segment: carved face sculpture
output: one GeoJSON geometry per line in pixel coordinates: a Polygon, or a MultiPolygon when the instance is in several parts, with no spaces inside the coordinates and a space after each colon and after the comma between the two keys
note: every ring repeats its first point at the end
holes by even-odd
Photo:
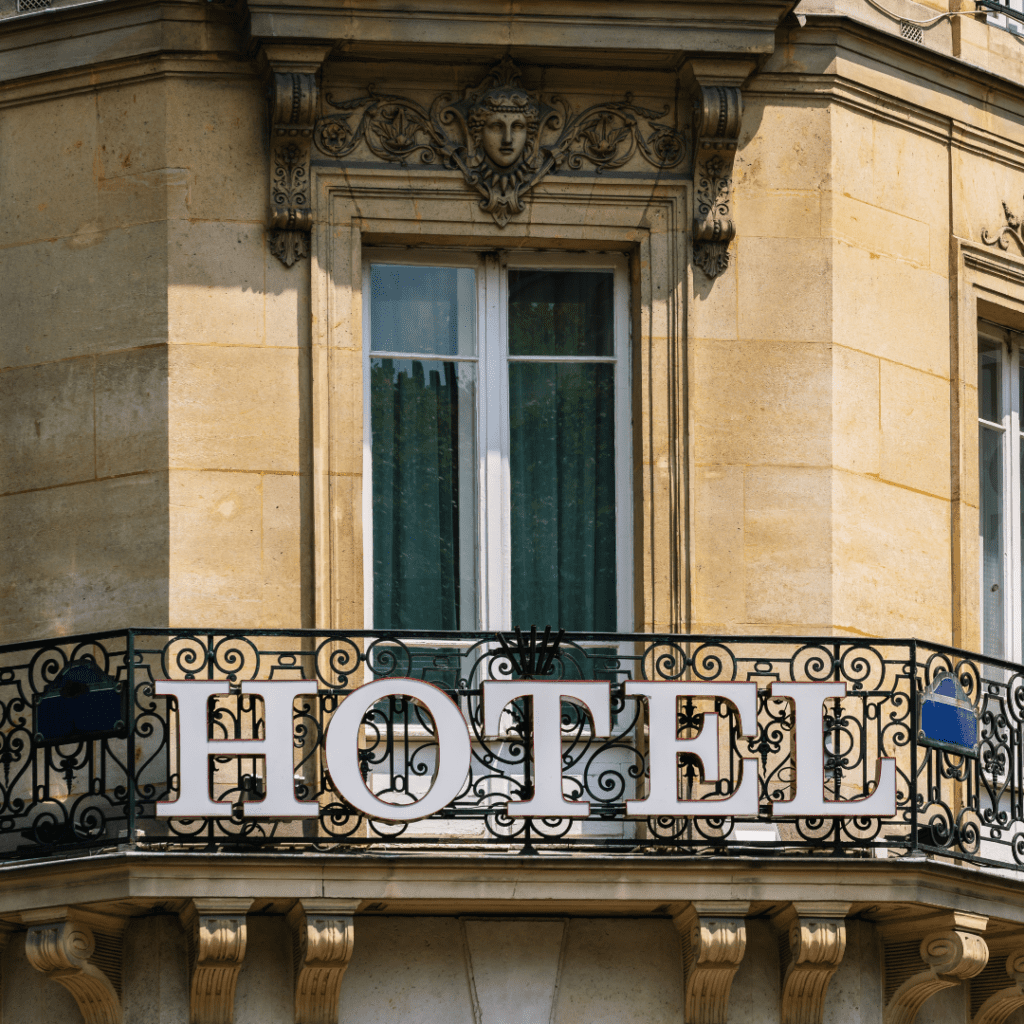
{"type": "Polygon", "coordinates": [[[493,165],[502,168],[510,167],[520,160],[531,137],[539,128],[539,111],[536,104],[524,91],[517,89],[495,89],[485,94],[470,113],[470,128],[476,142],[493,165]]]}
{"type": "Polygon", "coordinates": [[[510,166],[518,160],[522,153],[526,143],[528,130],[526,121],[522,114],[503,111],[493,111],[482,127],[481,144],[485,153],[494,164],[503,167],[510,166]]]}

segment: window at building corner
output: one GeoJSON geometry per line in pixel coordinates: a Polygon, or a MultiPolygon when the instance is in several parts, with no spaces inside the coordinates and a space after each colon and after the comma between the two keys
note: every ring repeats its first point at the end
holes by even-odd
{"type": "Polygon", "coordinates": [[[374,628],[457,630],[541,626],[603,632],[628,629],[631,585],[629,478],[630,425],[625,267],[621,260],[600,256],[584,260],[466,255],[441,258],[370,252],[367,259],[365,462],[368,606],[374,628]]]}
{"type": "Polygon", "coordinates": [[[978,376],[979,438],[979,526],[982,646],[983,654],[1017,661],[1021,660],[1023,604],[1021,592],[1024,523],[1022,519],[1022,475],[1021,410],[1024,405],[1024,378],[1021,373],[1020,339],[1011,333],[983,325],[979,331],[978,376]]]}

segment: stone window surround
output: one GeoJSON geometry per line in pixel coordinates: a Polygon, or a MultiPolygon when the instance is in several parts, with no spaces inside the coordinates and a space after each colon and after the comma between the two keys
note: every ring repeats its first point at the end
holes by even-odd
{"type": "Polygon", "coordinates": [[[978,397],[977,388],[979,319],[1015,332],[1024,332],[1024,264],[1018,259],[971,241],[954,238],[957,278],[952,297],[955,307],[951,344],[951,439],[953,495],[952,510],[954,600],[954,643],[981,646],[980,567],[978,548],[980,493],[978,449],[978,397]]]}
{"type": "Polygon", "coordinates": [[[565,179],[545,183],[534,191],[529,216],[498,231],[459,178],[391,169],[314,166],[310,169],[314,227],[311,238],[312,310],[312,403],[315,624],[322,628],[341,628],[364,622],[362,529],[363,419],[362,307],[363,251],[366,246],[421,246],[626,252],[630,261],[634,495],[634,621],[638,628],[677,629],[685,622],[687,510],[685,299],[691,275],[688,182],[616,177],[565,179]]]}

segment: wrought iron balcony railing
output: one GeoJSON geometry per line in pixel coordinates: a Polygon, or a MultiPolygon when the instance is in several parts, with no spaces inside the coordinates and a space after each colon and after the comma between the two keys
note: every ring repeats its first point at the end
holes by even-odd
{"type": "MultiPolygon", "coordinates": [[[[0,647],[0,858],[13,859],[121,846],[155,850],[337,851],[469,849],[507,853],[654,852],[677,855],[924,855],[1018,870],[1024,867],[1024,668],[917,640],[614,634],[514,638],[476,633],[401,633],[131,629],[0,647]],[[469,741],[468,769],[452,798],[428,817],[397,822],[358,811],[359,800],[335,786],[342,773],[326,754],[329,727],[343,703],[369,681],[423,680],[446,692],[463,717],[469,741]],[[558,688],[561,770],[565,799],[590,802],[586,817],[521,817],[514,806],[537,793],[532,697],[510,699],[487,729],[481,706],[484,681],[527,678],[558,688]],[[649,795],[654,700],[636,695],[638,679],[653,693],[684,680],[716,684],[677,700],[675,737],[712,736],[703,760],[718,752],[719,774],[687,754],[671,754],[678,799],[701,802],[704,813],[646,816],[628,805],[649,795]],[[282,784],[266,777],[269,757],[218,751],[213,741],[265,740],[270,696],[287,683],[296,695],[290,724],[294,799],[303,802],[303,816],[279,819],[260,816],[268,787],[282,784]],[[172,816],[184,777],[197,763],[218,813],[189,818],[172,816]],[[567,690],[572,681],[608,681],[607,730],[567,690]],[[756,766],[756,812],[740,817],[716,815],[715,802],[737,794],[741,778],[756,766]],[[788,683],[818,684],[813,732],[795,732],[797,701],[781,694],[788,683]],[[861,815],[856,798],[878,792],[884,764],[896,773],[893,814],[861,815]],[[828,815],[793,816],[798,758],[812,760],[799,777],[817,802],[838,801],[828,815]],[[182,718],[182,700],[201,692],[210,734],[198,737],[182,718]],[[746,682],[757,722],[741,721],[742,709],[732,697],[713,694],[717,684],[746,682]],[[930,712],[965,726],[961,739],[930,735],[930,712]]],[[[406,807],[429,791],[441,755],[435,720],[395,682],[360,714],[347,757],[370,800],[406,807]]]]}

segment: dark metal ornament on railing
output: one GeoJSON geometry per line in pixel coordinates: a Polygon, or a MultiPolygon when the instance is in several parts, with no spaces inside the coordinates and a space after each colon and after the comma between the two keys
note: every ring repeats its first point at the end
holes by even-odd
{"type": "MultiPolygon", "coordinates": [[[[591,853],[646,851],[683,856],[812,854],[870,856],[873,851],[920,852],[986,865],[1024,868],[1024,668],[948,648],[909,640],[552,633],[531,629],[529,634],[135,630],[0,647],[0,859],[127,843],[157,850],[371,850],[376,847],[591,853]],[[360,814],[334,790],[324,759],[324,735],[341,702],[363,682],[390,677],[424,680],[443,688],[458,705],[472,734],[471,769],[459,794],[434,816],[414,823],[377,821],[360,814]],[[210,716],[213,737],[243,739],[263,736],[263,700],[241,692],[242,683],[310,680],[310,692],[293,705],[295,795],[318,804],[316,818],[276,821],[258,817],[266,786],[259,757],[214,756],[213,797],[224,802],[224,817],[192,819],[157,818],[156,802],[175,799],[179,766],[177,711],[153,684],[162,679],[223,682],[210,716]],[[711,816],[626,819],[626,802],[645,792],[648,765],[646,704],[625,691],[629,680],[757,683],[757,729],[742,735],[734,707],[723,699],[680,702],[679,735],[692,736],[717,713],[723,736],[721,779],[707,779],[695,761],[680,768],[680,799],[708,801],[711,816]],[[599,738],[581,705],[563,700],[560,720],[565,797],[591,802],[585,829],[578,820],[510,817],[506,804],[532,794],[531,715],[527,700],[508,704],[500,737],[484,734],[481,687],[486,679],[609,680],[612,735],[599,738]],[[773,695],[772,686],[790,682],[845,683],[845,696],[825,701],[822,712],[823,786],[829,799],[846,799],[871,788],[880,756],[896,759],[896,815],[887,819],[842,816],[816,819],[786,816],[795,773],[792,701],[773,695]],[[953,680],[953,709],[977,715],[977,754],[929,745],[929,699],[949,688],[953,680]],[[763,821],[776,832],[751,834],[741,821],[714,815],[712,801],[730,796],[744,759],[756,758],[763,821]],[[107,702],[115,692],[125,701],[111,730],[81,730],[85,718],[73,717],[74,734],[48,724],[49,708],[97,693],[107,702]]],[[[434,723],[421,704],[398,693],[366,713],[359,757],[375,796],[407,804],[429,788],[439,748],[434,723]]]]}

